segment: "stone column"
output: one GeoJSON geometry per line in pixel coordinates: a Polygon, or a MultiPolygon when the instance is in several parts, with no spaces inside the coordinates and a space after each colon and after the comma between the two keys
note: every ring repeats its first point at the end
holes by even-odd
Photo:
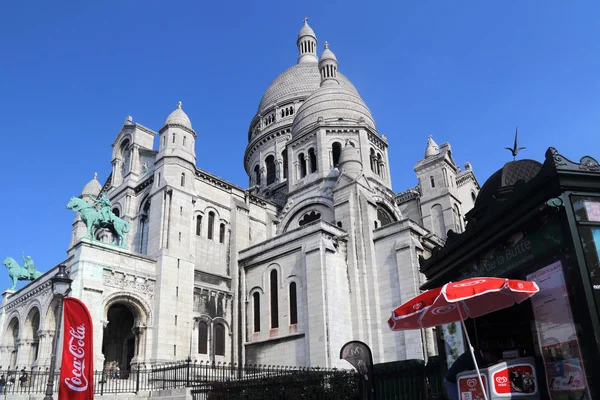
{"type": "Polygon", "coordinates": [[[29,350],[27,342],[27,340],[23,339],[18,339],[17,342],[18,351],[17,356],[16,364],[19,368],[19,369],[25,366],[27,366],[29,359],[29,350]]]}
{"type": "Polygon", "coordinates": [[[267,178],[266,169],[264,166],[261,166],[260,169],[261,182],[260,187],[263,188],[266,186],[266,182],[267,178]]]}
{"type": "Polygon", "coordinates": [[[274,183],[278,183],[282,181],[283,181],[283,161],[281,158],[277,158],[275,162],[276,176],[276,182],[274,183]]]}
{"type": "Polygon", "coordinates": [[[54,335],[54,331],[50,330],[46,330],[39,333],[40,341],[40,346],[38,360],[38,366],[49,367],[52,351],[53,339],[54,335]]]}
{"type": "Polygon", "coordinates": [[[121,167],[122,160],[119,158],[115,158],[112,163],[113,164],[112,173],[112,186],[115,187],[119,186],[122,182],[122,178],[121,167]]]}
{"type": "Polygon", "coordinates": [[[9,346],[4,345],[6,346],[0,346],[0,370],[4,370],[8,366],[10,358],[9,356],[10,354],[9,346]]]}
{"type": "Polygon", "coordinates": [[[132,147],[131,158],[130,163],[131,163],[130,167],[130,171],[138,176],[140,173],[139,150],[140,145],[136,144],[135,143],[132,147]]]}

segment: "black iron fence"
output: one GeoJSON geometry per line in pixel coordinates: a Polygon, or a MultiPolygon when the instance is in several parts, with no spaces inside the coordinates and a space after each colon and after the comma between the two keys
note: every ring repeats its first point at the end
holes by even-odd
{"type": "MultiPolygon", "coordinates": [[[[194,400],[242,399],[246,400],[261,399],[269,400],[302,399],[334,400],[367,398],[363,390],[367,390],[360,375],[351,370],[324,369],[316,367],[306,368],[264,365],[243,365],[202,362],[184,361],[166,364],[142,365],[134,369],[123,371],[111,369],[94,372],[94,396],[101,396],[105,394],[128,393],[185,388],[191,388],[194,400]]],[[[426,366],[423,362],[411,360],[400,362],[375,365],[374,371],[375,388],[380,399],[398,399],[427,400],[443,398],[442,375],[438,368],[430,364],[426,366]]],[[[2,394],[40,394],[45,392],[49,375],[48,368],[16,368],[4,369],[0,368],[0,388],[2,394]]],[[[58,377],[61,372],[57,371],[54,378],[54,391],[58,392],[58,377]]]]}

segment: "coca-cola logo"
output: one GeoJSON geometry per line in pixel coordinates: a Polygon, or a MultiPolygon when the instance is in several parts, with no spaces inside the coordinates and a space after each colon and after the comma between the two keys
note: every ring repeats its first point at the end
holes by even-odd
{"type": "Polygon", "coordinates": [[[419,302],[413,305],[413,309],[415,310],[419,310],[423,307],[424,303],[422,302],[423,301],[419,302]]]}
{"type": "Polygon", "coordinates": [[[431,312],[435,315],[442,315],[447,314],[455,310],[457,305],[451,304],[450,305],[442,306],[434,308],[431,312]]]}
{"type": "Polygon", "coordinates": [[[486,281],[485,279],[481,279],[479,280],[474,280],[456,284],[455,284],[452,286],[456,288],[461,287],[465,287],[474,286],[483,283],[487,282],[486,281]]]}
{"type": "Polygon", "coordinates": [[[508,382],[508,378],[504,376],[499,376],[495,378],[496,382],[500,384],[506,384],[508,382]]]}
{"type": "Polygon", "coordinates": [[[477,385],[477,379],[473,378],[469,379],[468,378],[467,383],[466,381],[468,387],[473,388],[477,385]]]}
{"type": "Polygon", "coordinates": [[[88,390],[88,380],[85,373],[85,348],[86,344],[85,340],[86,336],[85,325],[80,325],[75,328],[71,328],[69,332],[70,337],[68,349],[73,358],[73,367],[70,377],[65,378],[64,382],[72,391],[82,392],[88,390]]]}

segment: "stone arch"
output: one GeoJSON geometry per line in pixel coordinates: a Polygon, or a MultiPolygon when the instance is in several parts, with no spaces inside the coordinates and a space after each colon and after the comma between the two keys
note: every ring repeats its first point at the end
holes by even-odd
{"type": "Polygon", "coordinates": [[[110,307],[116,304],[124,304],[130,309],[136,319],[136,325],[140,326],[151,327],[153,323],[153,318],[152,309],[149,303],[142,296],[129,292],[116,292],[106,297],[103,302],[103,320],[107,321],[108,311],[110,307]]]}
{"type": "Polygon", "coordinates": [[[292,223],[298,219],[310,208],[321,211],[321,220],[332,223],[332,225],[335,218],[332,199],[323,196],[319,196],[306,199],[294,205],[292,209],[287,212],[283,217],[279,226],[282,231],[277,233],[283,233],[299,227],[292,223]]]}
{"type": "Polygon", "coordinates": [[[106,362],[105,367],[114,374],[119,367],[120,378],[127,378],[131,368],[145,360],[146,348],[146,329],[151,322],[150,307],[141,297],[130,293],[117,292],[106,298],[104,302],[103,317],[104,327],[102,343],[102,349],[106,362]]]}
{"type": "Polygon", "coordinates": [[[133,136],[129,133],[127,133],[122,136],[118,142],[118,145],[114,146],[112,155],[113,159],[119,157],[121,154],[122,148],[129,146],[133,141],[133,136]]]}
{"type": "Polygon", "coordinates": [[[379,222],[379,227],[385,226],[397,221],[393,213],[387,205],[387,204],[377,202],[377,219],[379,222]]]}
{"type": "Polygon", "coordinates": [[[20,320],[19,316],[16,312],[8,319],[7,331],[3,342],[7,352],[7,361],[9,367],[13,367],[17,364],[18,350],[18,345],[20,337],[20,320]]]}
{"type": "Polygon", "coordinates": [[[28,351],[28,364],[31,365],[38,359],[38,355],[40,339],[38,333],[40,329],[41,317],[40,309],[39,305],[32,305],[29,309],[24,324],[24,328],[20,338],[27,340],[26,347],[27,345],[26,351],[28,351]]]}
{"type": "MultiPolygon", "coordinates": [[[[280,264],[276,263],[270,263],[263,273],[263,287],[265,288],[269,288],[270,280],[270,274],[272,270],[276,270],[277,272],[278,287],[281,288],[283,284],[282,272],[282,268],[280,264]]],[[[260,294],[264,294],[264,291],[263,293],[260,294]]]]}
{"type": "Polygon", "coordinates": [[[54,330],[56,325],[56,318],[58,310],[57,308],[59,299],[56,297],[49,303],[44,313],[43,326],[44,330],[54,330]]]}

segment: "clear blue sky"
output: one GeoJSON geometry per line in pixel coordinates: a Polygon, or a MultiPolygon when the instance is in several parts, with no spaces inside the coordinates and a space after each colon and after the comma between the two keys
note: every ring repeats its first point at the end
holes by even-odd
{"type": "MultiPolygon", "coordinates": [[[[241,186],[248,186],[242,161],[247,139],[247,129],[265,89],[278,74],[296,62],[295,40],[305,15],[319,39],[319,52],[326,39],[340,61],[339,70],[351,79],[372,111],[380,133],[387,134],[394,190],[401,191],[416,184],[413,167],[423,155],[428,133],[440,144],[449,141],[459,166],[470,160],[481,184],[512,157],[504,148],[512,144],[515,127],[519,126],[521,145],[528,147],[520,155],[542,161],[545,150],[551,145],[573,160],[587,154],[600,158],[600,1],[455,1],[277,1],[271,2],[231,1],[5,1],[0,4],[0,102],[2,157],[0,208],[3,216],[0,255],[19,259],[22,251],[32,256],[40,270],[45,271],[65,258],[75,214],[65,208],[70,196],[77,196],[96,171],[103,183],[110,171],[111,145],[127,115],[156,131],[180,99],[198,134],[196,149],[199,167],[241,186]]],[[[6,272],[1,268],[0,288],[9,287],[6,272]]]]}

